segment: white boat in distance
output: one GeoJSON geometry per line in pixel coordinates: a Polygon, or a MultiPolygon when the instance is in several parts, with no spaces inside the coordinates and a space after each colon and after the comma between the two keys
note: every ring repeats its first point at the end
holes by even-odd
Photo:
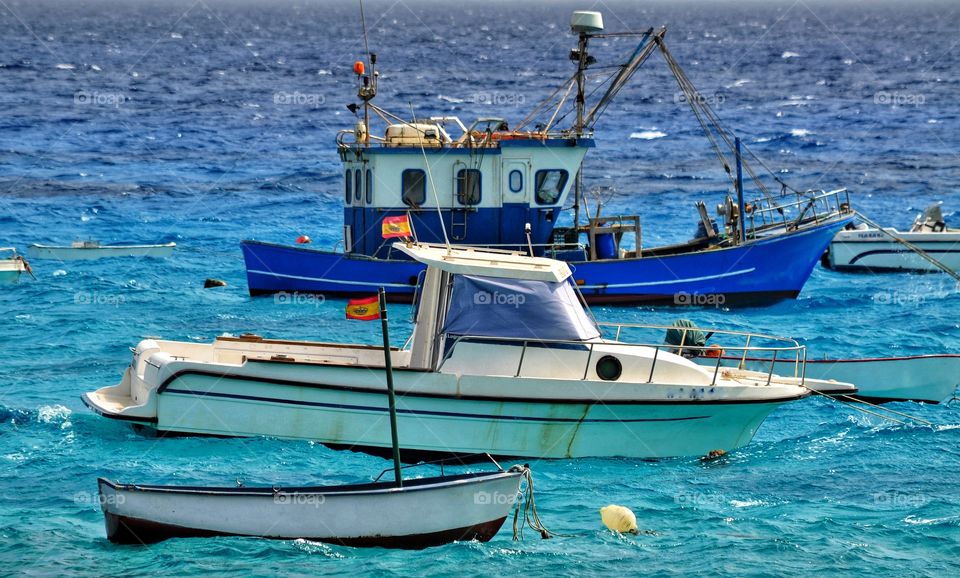
{"type": "MultiPolygon", "coordinates": [[[[910,401],[932,403],[940,403],[951,398],[960,384],[960,354],[931,354],[925,355],[879,358],[843,359],[808,359],[806,363],[806,377],[815,379],[829,385],[821,388],[811,385],[819,393],[834,396],[842,395],[873,403],[883,403],[897,401],[910,401]],[[842,384],[851,383],[856,386],[856,391],[852,392],[842,387],[835,387],[834,381],[842,384]]],[[[757,370],[770,369],[770,360],[738,357],[723,355],[723,365],[735,367],[742,366],[757,370]]],[[[790,362],[777,361],[773,368],[774,373],[788,374],[793,372],[795,366],[790,362]]],[[[703,364],[710,364],[713,360],[699,360],[703,364]]]]}
{"type": "MultiPolygon", "coordinates": [[[[702,367],[680,354],[707,348],[626,342],[618,339],[640,325],[596,323],[582,306],[567,263],[502,251],[395,243],[394,248],[427,265],[412,335],[404,349],[392,350],[400,432],[406,459],[455,454],[567,458],[611,456],[646,458],[705,455],[714,450],[730,451],[748,443],[766,416],[783,403],[803,398],[825,384],[799,378],[721,367],[702,367]],[[601,336],[601,326],[614,338],[601,336]]],[[[84,394],[83,402],[100,415],[155,428],[158,432],[226,436],[259,435],[316,440],[331,446],[382,454],[389,444],[383,349],[376,346],[272,340],[256,336],[221,337],[208,344],[147,339],[138,343],[120,384],[84,394]]],[[[719,332],[727,336],[726,350],[753,356],[793,359],[801,377],[806,350],[791,339],[719,332]],[[745,346],[732,343],[746,337],[745,346]]]]}
{"type": "Polygon", "coordinates": [[[945,224],[940,205],[936,204],[927,208],[922,215],[918,215],[909,232],[901,232],[893,228],[885,228],[881,231],[863,224],[857,228],[838,231],[822,260],[826,267],[838,270],[861,271],[889,271],[940,272],[939,268],[904,244],[895,240],[891,235],[898,237],[917,247],[952,270],[960,270],[960,229],[948,228],[945,224]]]}
{"type": "Polygon", "coordinates": [[[20,277],[23,273],[28,271],[28,266],[22,257],[16,254],[16,248],[0,248],[0,284],[12,284],[18,282],[20,277]]]}
{"type": "Polygon", "coordinates": [[[466,540],[489,541],[499,530],[516,502],[521,483],[528,471],[524,466],[515,466],[507,470],[404,480],[402,488],[391,481],[326,487],[226,487],[220,488],[121,484],[98,478],[99,495],[109,541],[123,544],[149,544],[172,538],[223,536],[249,536],[278,539],[307,539],[346,546],[418,549],[466,540]]]}
{"type": "Polygon", "coordinates": [[[48,259],[64,261],[71,260],[88,260],[112,257],[140,257],[163,258],[170,257],[177,243],[172,242],[157,244],[102,244],[96,241],[75,241],[69,246],[56,246],[33,244],[28,247],[27,254],[32,259],[48,259]]]}

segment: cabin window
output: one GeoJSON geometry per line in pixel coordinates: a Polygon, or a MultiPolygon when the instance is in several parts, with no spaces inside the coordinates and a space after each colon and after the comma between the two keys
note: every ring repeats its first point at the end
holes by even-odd
{"type": "Polygon", "coordinates": [[[536,199],[538,204],[550,205],[558,202],[565,188],[568,178],[567,170],[555,169],[537,171],[536,176],[536,199]]]}
{"type": "Polygon", "coordinates": [[[358,169],[354,171],[355,175],[354,186],[354,196],[355,200],[359,203],[362,197],[362,170],[358,169]]]}
{"type": "Polygon", "coordinates": [[[351,201],[352,197],[352,172],[349,168],[345,172],[345,204],[349,205],[351,201]]]}
{"type": "Polygon", "coordinates": [[[476,205],[480,203],[481,197],[481,172],[477,169],[460,169],[457,174],[457,198],[459,203],[463,205],[476,205]]]}
{"type": "Polygon", "coordinates": [[[402,172],[402,199],[405,204],[409,206],[418,207],[424,204],[426,197],[426,180],[424,171],[417,169],[409,169],[402,172]]]}
{"type": "Polygon", "coordinates": [[[366,198],[365,200],[367,205],[372,205],[373,188],[372,170],[367,168],[365,178],[365,194],[366,198]]]}
{"type": "Polygon", "coordinates": [[[512,193],[521,193],[523,186],[523,173],[519,170],[512,170],[509,174],[508,180],[508,184],[509,188],[512,193]]]}

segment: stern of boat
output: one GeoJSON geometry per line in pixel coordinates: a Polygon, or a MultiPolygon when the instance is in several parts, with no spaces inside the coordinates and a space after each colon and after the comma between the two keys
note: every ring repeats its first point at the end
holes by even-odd
{"type": "Polygon", "coordinates": [[[155,377],[160,364],[150,362],[150,356],[162,350],[155,340],[143,340],[133,350],[132,363],[125,369],[120,384],[103,387],[91,392],[84,393],[81,398],[85,405],[97,414],[108,418],[146,424],[157,423],[157,404],[156,385],[150,377],[155,377]]]}

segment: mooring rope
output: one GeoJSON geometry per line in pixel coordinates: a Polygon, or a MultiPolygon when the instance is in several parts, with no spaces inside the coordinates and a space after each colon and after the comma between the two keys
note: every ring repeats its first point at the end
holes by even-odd
{"type": "Polygon", "coordinates": [[[803,384],[802,387],[816,394],[823,396],[851,409],[879,417],[903,425],[908,425],[903,421],[878,412],[881,411],[904,417],[919,423],[930,426],[935,426],[932,422],[917,417],[912,415],[875,404],[844,394],[828,394],[803,384]],[[857,405],[861,404],[869,406],[880,411],[872,411],[857,405]],[[851,401],[850,402],[842,401],[837,397],[842,397],[851,401]]]}
{"type": "Polygon", "coordinates": [[[522,468],[523,474],[526,481],[526,488],[523,493],[523,498],[515,503],[513,525],[513,541],[522,540],[524,527],[528,526],[540,533],[542,539],[547,539],[557,536],[562,536],[548,530],[543,524],[538,514],[535,501],[535,494],[532,473],[529,467],[525,466],[513,466],[516,468],[522,468]],[[523,518],[520,520],[521,500],[523,503],[523,518]]]}

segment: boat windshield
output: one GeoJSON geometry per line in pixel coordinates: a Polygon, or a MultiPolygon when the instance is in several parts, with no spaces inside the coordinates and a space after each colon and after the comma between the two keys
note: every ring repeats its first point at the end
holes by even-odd
{"type": "Polygon", "coordinates": [[[463,275],[455,275],[445,325],[442,332],[451,335],[553,340],[569,340],[582,341],[598,337],[600,333],[594,322],[586,313],[569,281],[555,282],[463,275]]]}

